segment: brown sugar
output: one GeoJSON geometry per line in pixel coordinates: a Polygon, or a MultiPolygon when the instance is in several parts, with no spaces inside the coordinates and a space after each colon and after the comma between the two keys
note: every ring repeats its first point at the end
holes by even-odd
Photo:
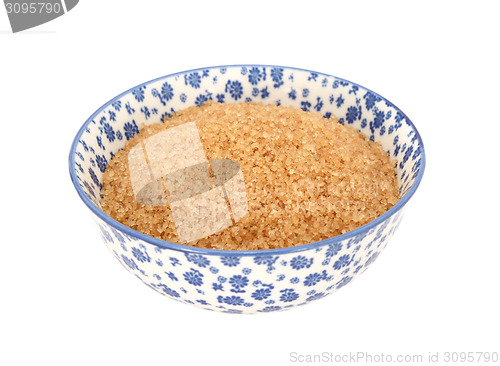
{"type": "Polygon", "coordinates": [[[143,127],[110,161],[104,173],[101,204],[104,212],[126,226],[153,237],[173,242],[180,242],[170,206],[151,206],[138,203],[131,184],[128,155],[133,147],[164,130],[190,122],[195,122],[207,159],[229,159],[239,162],[245,185],[249,212],[228,228],[186,244],[212,249],[245,250],[284,248],[318,241],[348,232],[373,220],[391,208],[399,199],[395,165],[379,144],[371,141],[355,129],[340,124],[336,118],[326,119],[319,114],[282,106],[248,103],[232,104],[206,103],[199,107],[189,107],[161,123],[143,127]]]}

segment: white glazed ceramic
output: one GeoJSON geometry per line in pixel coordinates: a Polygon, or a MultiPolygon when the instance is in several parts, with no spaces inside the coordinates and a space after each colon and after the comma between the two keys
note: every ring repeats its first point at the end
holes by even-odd
{"type": "Polygon", "coordinates": [[[238,65],[206,68],[177,73],[150,81],[133,88],[112,99],[92,114],[79,131],[72,145],[69,158],[70,175],[77,191],[83,201],[91,210],[109,250],[129,271],[151,288],[173,299],[206,309],[231,313],[252,313],[276,311],[302,305],[330,294],[349,283],[368,268],[374,262],[390,240],[401,220],[405,206],[416,190],[422,178],[425,162],[422,140],[414,126],[405,114],[383,97],[357,84],[322,73],[287,67],[260,65],[238,65]],[[139,132],[140,124],[160,123],[163,117],[193,105],[199,105],[209,100],[225,103],[252,101],[285,105],[321,113],[325,116],[336,115],[341,123],[353,126],[375,141],[379,141],[392,158],[397,159],[397,174],[401,198],[395,206],[374,221],[346,234],[318,242],[282,249],[254,251],[227,251],[204,249],[164,241],[147,236],[122,225],[102,212],[99,207],[102,174],[113,155],[132,137],[139,132]]]}

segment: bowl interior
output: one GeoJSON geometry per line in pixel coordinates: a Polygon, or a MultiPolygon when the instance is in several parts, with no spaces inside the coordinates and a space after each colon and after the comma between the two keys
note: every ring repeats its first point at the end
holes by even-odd
{"type": "Polygon", "coordinates": [[[77,134],[70,152],[70,174],[78,192],[86,204],[95,212],[99,212],[101,217],[107,217],[99,208],[103,172],[115,153],[124,147],[125,143],[141,130],[139,126],[162,122],[165,116],[171,116],[178,111],[194,105],[200,105],[207,101],[226,103],[235,103],[251,101],[289,106],[320,113],[325,117],[336,115],[341,123],[353,126],[374,141],[379,142],[397,163],[397,175],[401,198],[398,206],[405,204],[418,186],[424,170],[424,154],[422,141],[417,131],[405,114],[383,97],[357,84],[332,76],[306,70],[276,66],[250,65],[235,65],[192,70],[163,77],[144,83],[125,92],[106,103],[88,119],[77,134]]]}

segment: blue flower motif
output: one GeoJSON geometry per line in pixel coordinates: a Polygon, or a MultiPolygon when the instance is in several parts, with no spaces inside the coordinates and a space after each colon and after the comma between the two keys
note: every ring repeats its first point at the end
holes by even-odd
{"type": "Polygon", "coordinates": [[[198,72],[192,72],[194,73],[184,75],[185,85],[192,85],[190,86],[196,89],[200,87],[201,82],[201,78],[198,72]]]}
{"type": "Polygon", "coordinates": [[[174,95],[173,88],[168,82],[164,82],[161,89],[161,94],[164,100],[167,101],[171,100],[172,99],[174,95]]]}
{"type": "Polygon", "coordinates": [[[117,101],[116,101],[112,103],[112,107],[117,111],[120,111],[121,110],[121,106],[122,102],[119,100],[117,101]]]}
{"type": "Polygon", "coordinates": [[[335,243],[329,245],[325,253],[326,257],[324,261],[323,260],[322,265],[328,265],[330,262],[332,257],[333,257],[339,253],[343,246],[341,243],[335,243]]]}
{"type": "Polygon", "coordinates": [[[220,283],[225,283],[227,280],[227,278],[223,276],[218,276],[217,279],[220,283]]]}
{"type": "Polygon", "coordinates": [[[361,116],[361,112],[360,114],[358,108],[354,106],[350,106],[347,110],[346,117],[345,117],[349,125],[350,124],[354,123],[354,121],[358,119],[359,116],[361,116]]]}
{"type": "Polygon", "coordinates": [[[282,68],[274,67],[276,68],[272,68],[270,72],[271,78],[274,83],[274,88],[278,88],[282,85],[284,84],[283,80],[283,68],[282,68]]]}
{"type": "Polygon", "coordinates": [[[85,182],[84,180],[83,185],[85,188],[86,192],[91,195],[95,200],[96,196],[93,189],[86,180],[85,182]]]}
{"type": "Polygon", "coordinates": [[[104,173],[105,170],[108,162],[107,161],[104,155],[97,155],[96,157],[96,161],[98,166],[100,170],[100,171],[104,173]]]}
{"type": "Polygon", "coordinates": [[[296,89],[295,89],[292,87],[290,92],[288,93],[288,97],[293,100],[295,100],[297,97],[297,93],[296,89]]]}
{"type": "Polygon", "coordinates": [[[343,98],[341,93],[337,98],[336,100],[336,104],[339,109],[341,107],[345,100],[343,98]]]}
{"type": "MultiPolygon", "coordinates": [[[[410,145],[406,150],[402,160],[402,163],[406,163],[412,154],[413,150],[413,145],[410,145]]],[[[402,166],[401,167],[402,169],[402,166]]]]}
{"type": "Polygon", "coordinates": [[[100,149],[104,150],[106,149],[105,146],[102,142],[102,138],[100,136],[96,136],[96,140],[98,144],[99,148],[102,148],[100,149]]]}
{"type": "Polygon", "coordinates": [[[275,257],[271,256],[256,256],[258,257],[254,257],[254,263],[258,264],[259,265],[267,265],[267,272],[270,273],[275,269],[274,264],[277,260],[280,257],[276,256],[275,257]]]}
{"type": "Polygon", "coordinates": [[[308,81],[317,81],[318,75],[317,73],[313,72],[311,72],[308,78],[308,81]]]}
{"type": "Polygon", "coordinates": [[[145,94],[144,91],[146,87],[144,85],[133,90],[132,93],[137,101],[139,102],[143,102],[145,98],[144,95],[145,94]]]}
{"type": "Polygon", "coordinates": [[[108,110],[109,117],[110,121],[116,121],[116,113],[114,111],[110,110],[108,110]]]}
{"type": "Polygon", "coordinates": [[[182,265],[179,260],[180,259],[178,259],[174,257],[169,257],[169,259],[171,263],[172,266],[182,265]]]}
{"type": "Polygon", "coordinates": [[[92,168],[89,168],[88,171],[90,175],[92,180],[94,183],[99,189],[99,191],[102,187],[102,186],[94,171],[93,172],[92,168]]]}
{"type": "Polygon", "coordinates": [[[197,286],[201,286],[203,283],[203,279],[202,281],[203,274],[197,270],[192,268],[190,269],[192,270],[183,274],[185,280],[192,285],[197,286]]]}
{"type": "MultiPolygon", "coordinates": [[[[113,234],[118,240],[121,244],[125,243],[126,242],[124,237],[119,231],[112,227],[111,226],[111,230],[113,234]]],[[[127,251],[127,249],[124,250],[127,251]]]]}
{"type": "Polygon", "coordinates": [[[235,314],[239,314],[243,313],[242,310],[236,309],[226,309],[228,310],[224,310],[223,313],[235,314]]]}
{"type": "Polygon", "coordinates": [[[242,305],[245,303],[244,299],[238,296],[235,296],[234,295],[230,296],[222,297],[224,296],[218,296],[217,299],[219,303],[224,303],[229,305],[233,305],[237,306],[242,305]]]}
{"type": "Polygon", "coordinates": [[[374,104],[378,102],[382,99],[373,93],[368,91],[363,97],[365,100],[365,105],[367,110],[370,110],[376,105],[374,104]]]}
{"type": "Polygon", "coordinates": [[[317,293],[307,298],[306,301],[308,301],[308,302],[320,299],[326,296],[327,294],[322,292],[318,292],[320,293],[317,293]]]}
{"type": "Polygon", "coordinates": [[[174,290],[163,284],[158,284],[157,286],[161,288],[165,294],[166,294],[172,297],[176,298],[180,297],[180,294],[174,290]]]}
{"type": "Polygon", "coordinates": [[[314,105],[314,109],[318,112],[320,112],[323,106],[323,102],[320,97],[317,97],[317,102],[315,106],[314,105]]]}
{"type": "Polygon", "coordinates": [[[416,160],[421,154],[422,151],[421,146],[418,146],[414,153],[413,152],[412,160],[416,160]]]}
{"type": "Polygon", "coordinates": [[[290,261],[290,265],[294,270],[299,270],[303,268],[310,268],[313,262],[313,258],[306,258],[305,256],[299,255],[295,257],[290,261]]]}
{"type": "Polygon", "coordinates": [[[148,252],[144,252],[139,249],[135,247],[132,247],[132,253],[137,260],[141,262],[150,262],[151,260],[150,256],[146,253],[148,252]]]}
{"type": "Polygon", "coordinates": [[[305,278],[304,283],[305,286],[310,287],[315,285],[321,281],[324,277],[325,272],[323,275],[319,273],[314,273],[310,274],[305,278]]]}
{"type": "Polygon", "coordinates": [[[280,306],[268,306],[261,310],[257,310],[260,312],[269,312],[278,311],[282,309],[280,306]]]}
{"type": "Polygon", "coordinates": [[[127,111],[127,112],[130,116],[131,114],[135,113],[135,109],[130,106],[130,102],[127,102],[125,105],[125,107],[127,111]]]}
{"type": "Polygon", "coordinates": [[[100,228],[101,233],[103,238],[105,242],[114,243],[113,238],[109,232],[102,226],[99,226],[100,228]]]}
{"type": "Polygon", "coordinates": [[[243,87],[241,83],[242,82],[228,80],[225,86],[225,92],[230,94],[233,99],[237,100],[241,98],[243,94],[243,87]]]}
{"type": "Polygon", "coordinates": [[[267,265],[269,266],[274,264],[278,258],[278,256],[272,257],[274,256],[258,256],[254,258],[254,263],[258,264],[259,265],[267,265]]]}
{"type": "Polygon", "coordinates": [[[113,142],[115,139],[115,131],[114,131],[112,126],[108,123],[105,123],[103,126],[103,130],[109,142],[113,142]]]}
{"type": "Polygon", "coordinates": [[[294,289],[284,289],[279,292],[283,294],[280,297],[280,301],[287,302],[291,302],[296,300],[300,297],[299,296],[295,291],[294,289]]]}
{"type": "Polygon", "coordinates": [[[249,281],[247,277],[245,276],[237,275],[233,275],[229,280],[229,284],[233,287],[230,292],[241,293],[245,292],[245,290],[241,290],[248,285],[249,281]]]}
{"type": "Polygon", "coordinates": [[[144,114],[146,121],[151,115],[151,113],[148,107],[147,106],[143,106],[145,107],[142,107],[140,111],[144,114]]]}
{"type": "Polygon", "coordinates": [[[359,87],[355,85],[352,85],[351,88],[351,90],[349,90],[349,94],[352,94],[357,95],[357,91],[359,90],[359,87]]]}
{"type": "Polygon", "coordinates": [[[267,86],[260,91],[261,95],[262,100],[263,99],[267,98],[270,94],[268,90],[268,87],[267,86]]]}
{"type": "Polygon", "coordinates": [[[137,265],[136,264],[133,260],[122,254],[121,257],[125,265],[126,265],[131,269],[133,270],[138,269],[137,265]]]}
{"type": "Polygon", "coordinates": [[[224,284],[220,283],[213,282],[212,285],[212,289],[215,291],[224,291],[223,286],[223,285],[224,284]]]}
{"type": "Polygon", "coordinates": [[[368,266],[372,263],[378,258],[379,254],[379,252],[374,252],[376,253],[373,253],[365,263],[365,264],[363,265],[368,266]]]}
{"type": "Polygon", "coordinates": [[[304,111],[309,111],[310,106],[311,108],[311,103],[307,101],[302,101],[301,104],[301,109],[304,111]]]}
{"type": "Polygon", "coordinates": [[[336,284],[336,288],[338,289],[348,284],[353,278],[352,276],[347,276],[343,278],[336,284]]]}
{"type": "Polygon", "coordinates": [[[207,258],[200,254],[195,254],[185,253],[185,255],[188,261],[193,263],[202,268],[204,268],[210,265],[210,261],[207,258]]]}
{"type": "Polygon", "coordinates": [[[256,300],[264,300],[268,298],[271,294],[271,289],[269,288],[260,288],[262,289],[258,289],[251,294],[251,297],[255,299],[256,300]]]}
{"type": "Polygon", "coordinates": [[[225,95],[223,94],[217,94],[216,97],[218,103],[224,103],[225,97],[225,95]]]}
{"type": "Polygon", "coordinates": [[[173,272],[169,271],[170,272],[165,272],[172,281],[178,281],[178,279],[173,272]]]}
{"type": "Polygon", "coordinates": [[[167,82],[166,82],[162,84],[161,93],[156,89],[152,89],[151,93],[154,97],[159,98],[161,103],[165,106],[167,101],[171,100],[174,96],[173,88],[172,85],[167,82]]]}
{"type": "Polygon", "coordinates": [[[262,80],[266,80],[266,72],[264,67],[262,72],[256,67],[252,67],[249,71],[248,75],[248,79],[251,84],[254,85],[255,85],[262,80]]]}
{"type": "Polygon", "coordinates": [[[137,134],[139,133],[139,129],[135,121],[136,120],[132,120],[131,124],[130,122],[125,123],[124,127],[125,135],[127,141],[129,140],[137,134]]]}
{"type": "Polygon", "coordinates": [[[361,265],[357,266],[355,270],[354,269],[353,274],[357,274],[363,267],[364,266],[361,265]]]}
{"type": "Polygon", "coordinates": [[[240,262],[240,258],[236,257],[229,256],[225,257],[221,257],[221,263],[226,266],[230,267],[234,267],[238,265],[240,262]]]}
{"type": "Polygon", "coordinates": [[[334,263],[333,268],[336,270],[338,270],[342,268],[347,266],[351,261],[350,255],[346,254],[338,258],[338,260],[334,263]]]}
{"type": "Polygon", "coordinates": [[[373,121],[373,122],[370,123],[370,129],[373,134],[374,130],[380,128],[385,120],[385,115],[384,111],[378,110],[376,111],[375,112],[375,117],[373,121]]]}
{"type": "Polygon", "coordinates": [[[195,103],[195,105],[199,107],[205,102],[209,100],[209,99],[206,95],[202,94],[201,94],[196,98],[195,103]]]}

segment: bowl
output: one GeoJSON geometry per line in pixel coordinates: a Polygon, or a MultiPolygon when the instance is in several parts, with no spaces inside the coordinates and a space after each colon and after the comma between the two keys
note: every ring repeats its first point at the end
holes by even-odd
{"type": "Polygon", "coordinates": [[[423,176],[425,162],[423,142],[414,125],[404,113],[385,98],[358,84],[331,75],[296,68],[266,65],[232,65],[196,69],[165,76],[143,83],[111,99],[89,117],[78,132],[72,144],[69,156],[70,176],[79,196],[91,211],[108,249],[125,268],[152,289],[172,299],[208,310],[231,313],[255,313],[279,311],[306,304],[324,297],[348,284],[372,265],[389,242],[401,222],[406,204],[414,194],[423,176]],[[238,251],[206,249],[165,241],[148,236],[123,225],[105,214],[100,208],[100,192],[103,172],[114,154],[139,131],[141,124],[160,123],[164,117],[191,106],[200,105],[209,100],[224,103],[234,103],[250,101],[289,106],[321,113],[325,117],[336,115],[342,124],[353,126],[374,141],[379,142],[392,159],[397,159],[397,178],[401,198],[395,206],[371,222],[345,234],[317,242],[281,249],[238,251]]]}

